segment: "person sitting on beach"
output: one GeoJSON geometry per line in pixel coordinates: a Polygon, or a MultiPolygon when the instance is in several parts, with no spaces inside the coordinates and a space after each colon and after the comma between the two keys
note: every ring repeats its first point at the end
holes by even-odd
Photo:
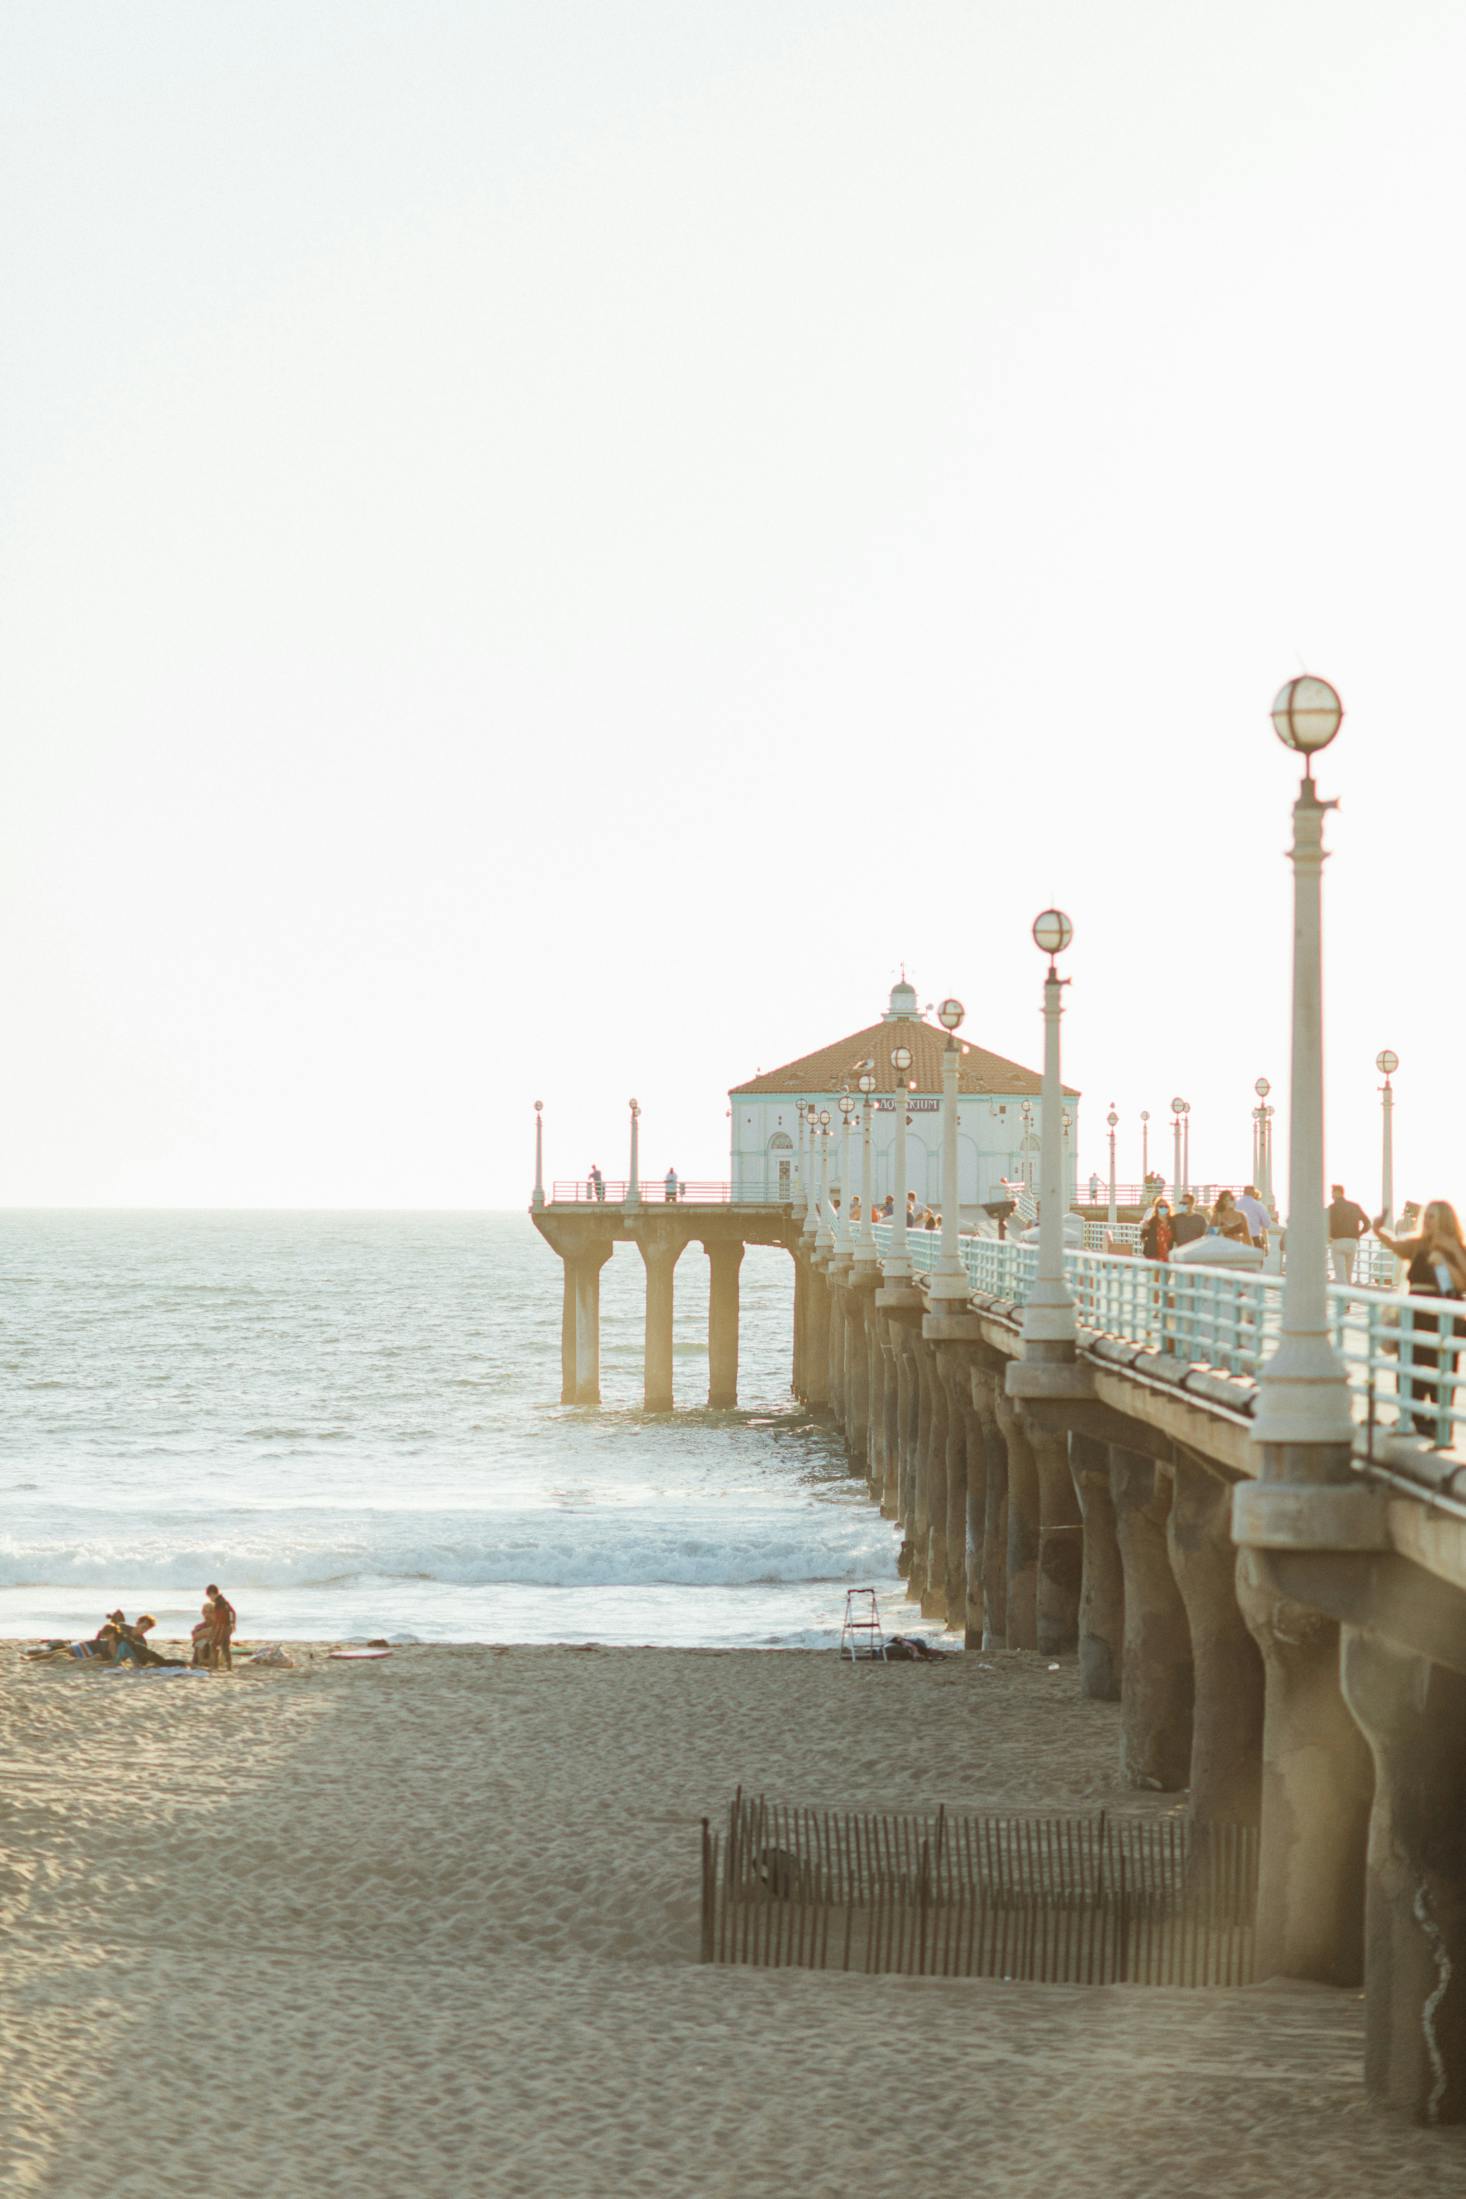
{"type": "Polygon", "coordinates": [[[192,1651],[192,1663],[196,1666],[210,1667],[212,1663],[212,1645],[214,1614],[214,1599],[218,1591],[212,1587],[206,1590],[200,1621],[194,1626],[191,1633],[192,1651]]]}
{"type": "Polygon", "coordinates": [[[21,1655],[24,1660],[34,1662],[66,1662],[70,1661],[103,1664],[111,1662],[111,1630],[106,1630],[109,1637],[105,1646],[101,1636],[85,1640],[69,1641],[59,1638],[52,1638],[32,1648],[22,1650],[21,1655]]]}
{"type": "Polygon", "coordinates": [[[153,1615],[144,1614],[130,1625],[124,1622],[120,1629],[113,1660],[115,1664],[130,1662],[139,1667],[166,1667],[182,1665],[183,1660],[165,1657],[152,1647],[147,1638],[158,1623],[153,1615]]]}

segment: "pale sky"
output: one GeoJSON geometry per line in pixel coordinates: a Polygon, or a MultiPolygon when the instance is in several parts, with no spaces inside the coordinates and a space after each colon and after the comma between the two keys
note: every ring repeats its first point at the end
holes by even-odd
{"type": "Polygon", "coordinates": [[[0,422],[0,1029],[0,1204],[497,1205],[528,1201],[534,1098],[545,1099],[549,1173],[624,1172],[626,1097],[641,1098],[646,1172],[725,1176],[727,1086],[873,1020],[904,957],[923,1000],[960,993],[972,1041],[1036,1065],[1041,965],[1028,924],[1052,900],[1074,917],[1064,1072],[1086,1095],[1080,1172],[1101,1166],[1105,1104],[1121,1110],[1121,1174],[1139,1172],[1138,1108],[1192,1099],[1194,1176],[1245,1175],[1255,1075],[1287,1105],[1288,811],[1297,775],[1267,719],[1275,688],[1306,667],[1339,686],[1349,717],[1318,775],[1338,798],[1326,884],[1330,1168],[1369,1201],[1378,1192],[1378,1048],[1400,1052],[1397,1190],[1466,1200],[1456,968],[1463,778],[1455,654],[1463,597],[1463,10],[1419,0],[478,0],[15,2],[0,25],[4,345],[0,422]]]}

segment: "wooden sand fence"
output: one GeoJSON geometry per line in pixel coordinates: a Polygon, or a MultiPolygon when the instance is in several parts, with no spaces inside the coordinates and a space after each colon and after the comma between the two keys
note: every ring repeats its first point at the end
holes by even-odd
{"type": "Polygon", "coordinates": [[[802,1809],[745,1797],[740,1788],[721,1836],[702,1821],[702,1960],[923,1976],[986,1977],[1040,1982],[1180,1986],[1242,1985],[1252,1981],[1257,1859],[1256,1829],[1237,1825],[1190,1826],[1181,1819],[997,1812],[873,1815],[802,1809]]]}

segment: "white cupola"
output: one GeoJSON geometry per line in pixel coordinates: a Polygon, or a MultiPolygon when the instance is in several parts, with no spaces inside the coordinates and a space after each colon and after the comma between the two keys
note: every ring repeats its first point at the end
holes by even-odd
{"type": "Polygon", "coordinates": [[[916,990],[906,979],[903,972],[902,978],[891,990],[889,1007],[882,1020],[888,1022],[918,1020],[919,1016],[916,990]]]}

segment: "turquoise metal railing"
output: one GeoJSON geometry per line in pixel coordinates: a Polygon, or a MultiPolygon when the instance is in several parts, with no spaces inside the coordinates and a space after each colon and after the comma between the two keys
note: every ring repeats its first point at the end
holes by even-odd
{"type": "MultiPolygon", "coordinates": [[[[1080,1327],[1192,1365],[1255,1381],[1277,1341],[1281,1323],[1282,1277],[1277,1274],[1185,1263],[1158,1263],[1130,1255],[1067,1250],[1064,1267],[1080,1327]]],[[[1466,1377],[1457,1364],[1466,1343],[1466,1307],[1362,1284],[1329,1286],[1328,1299],[1334,1342],[1346,1365],[1364,1452],[1373,1458],[1376,1438],[1414,1433],[1449,1451],[1466,1435],[1466,1377]]],[[[976,1297],[1022,1308],[1038,1265],[1036,1244],[970,1236],[960,1239],[961,1258],[976,1297]]],[[[930,1271],[940,1254],[938,1232],[908,1232],[908,1249],[915,1272],[930,1271]]],[[[888,1223],[873,1230],[879,1256],[889,1256],[892,1232],[888,1223]]]]}

